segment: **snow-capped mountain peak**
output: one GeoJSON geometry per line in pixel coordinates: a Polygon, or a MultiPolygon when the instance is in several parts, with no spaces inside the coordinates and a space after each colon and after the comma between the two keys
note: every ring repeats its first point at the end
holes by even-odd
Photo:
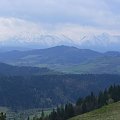
{"type": "Polygon", "coordinates": [[[37,34],[33,36],[18,36],[12,37],[6,40],[0,41],[0,46],[25,46],[41,48],[52,47],[52,46],[65,45],[75,46],[75,47],[91,49],[100,51],[113,50],[118,50],[120,45],[120,37],[119,35],[115,36],[110,35],[106,33],[103,33],[98,35],[92,34],[90,34],[82,36],[81,37],[79,40],[72,39],[67,36],[63,35],[59,35],[45,34],[37,34]]]}

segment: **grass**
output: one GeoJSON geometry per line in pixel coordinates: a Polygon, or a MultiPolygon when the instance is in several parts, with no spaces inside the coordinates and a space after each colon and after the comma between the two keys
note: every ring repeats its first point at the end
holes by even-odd
{"type": "Polygon", "coordinates": [[[86,113],[82,115],[77,116],[70,119],[68,120],[120,120],[120,102],[116,102],[118,103],[114,103],[107,106],[105,106],[101,108],[88,113],[86,113]]]}

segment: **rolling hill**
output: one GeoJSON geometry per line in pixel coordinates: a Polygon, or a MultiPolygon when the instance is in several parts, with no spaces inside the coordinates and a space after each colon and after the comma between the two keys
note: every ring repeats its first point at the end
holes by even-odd
{"type": "Polygon", "coordinates": [[[23,51],[19,51],[17,50],[5,52],[0,53],[0,61],[8,64],[20,66],[25,66],[40,67],[45,67],[55,71],[67,73],[82,74],[120,74],[120,52],[114,51],[110,51],[103,53],[102,53],[87,49],[79,49],[74,47],[64,46],[58,46],[54,47],[45,49],[39,49],[23,51]]]}
{"type": "Polygon", "coordinates": [[[56,70],[61,71],[66,73],[70,73],[85,74],[120,74],[120,56],[105,56],[92,60],[76,65],[66,66],[61,67],[63,66],[58,66],[54,67],[56,70]]]}
{"type": "Polygon", "coordinates": [[[82,115],[80,115],[70,119],[68,120],[119,120],[120,118],[120,102],[116,102],[118,103],[115,103],[105,106],[101,108],[88,113],[86,113],[82,115]]]}
{"type": "Polygon", "coordinates": [[[12,51],[0,53],[0,61],[3,62],[11,64],[22,65],[28,65],[33,66],[41,64],[78,64],[83,62],[87,60],[93,59],[101,56],[101,53],[87,49],[79,49],[74,47],[62,46],[58,46],[54,47],[46,49],[40,49],[25,51],[12,51]]]}

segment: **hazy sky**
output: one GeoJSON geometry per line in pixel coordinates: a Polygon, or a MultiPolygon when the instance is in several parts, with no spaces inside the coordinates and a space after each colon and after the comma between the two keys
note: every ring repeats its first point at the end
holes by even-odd
{"type": "Polygon", "coordinates": [[[0,0],[0,38],[12,37],[19,34],[24,33],[28,33],[35,34],[39,33],[42,34],[46,33],[51,34],[63,34],[68,36],[72,38],[78,38],[80,34],[87,33],[100,33],[105,32],[115,34],[120,34],[120,0],[0,0]]]}

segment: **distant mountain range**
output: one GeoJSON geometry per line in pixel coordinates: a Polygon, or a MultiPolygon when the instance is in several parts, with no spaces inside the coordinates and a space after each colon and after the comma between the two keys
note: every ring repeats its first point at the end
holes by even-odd
{"type": "Polygon", "coordinates": [[[80,36],[79,40],[69,38],[68,36],[60,35],[37,35],[33,37],[32,36],[26,37],[20,38],[22,37],[17,37],[11,38],[7,40],[3,41],[0,41],[0,47],[10,46],[8,47],[12,48],[11,47],[16,48],[16,50],[17,50],[24,48],[30,49],[41,48],[47,48],[55,46],[64,45],[77,47],[83,49],[91,49],[97,51],[103,52],[108,51],[120,51],[120,35],[110,35],[106,33],[102,33],[104,34],[97,35],[93,34],[81,35],[80,36]],[[18,46],[18,49],[17,48],[18,46]]]}
{"type": "Polygon", "coordinates": [[[120,51],[120,47],[119,49],[120,43],[120,36],[114,36],[104,33],[103,34],[97,35],[92,35],[84,36],[81,41],[80,44],[81,42],[80,46],[79,44],[80,48],[84,48],[84,49],[86,48],[102,52],[109,51],[120,51]]]}
{"type": "Polygon", "coordinates": [[[104,53],[98,52],[88,49],[79,49],[75,47],[65,46],[58,46],[54,47],[45,49],[36,49],[24,51],[14,50],[15,51],[1,52],[0,55],[0,62],[2,62],[13,65],[19,66],[23,66],[42,67],[46,67],[53,70],[61,72],[70,73],[78,73],[76,74],[84,73],[88,73],[92,74],[96,73],[97,74],[101,73],[120,74],[120,52],[114,51],[109,51],[104,53]]]}

